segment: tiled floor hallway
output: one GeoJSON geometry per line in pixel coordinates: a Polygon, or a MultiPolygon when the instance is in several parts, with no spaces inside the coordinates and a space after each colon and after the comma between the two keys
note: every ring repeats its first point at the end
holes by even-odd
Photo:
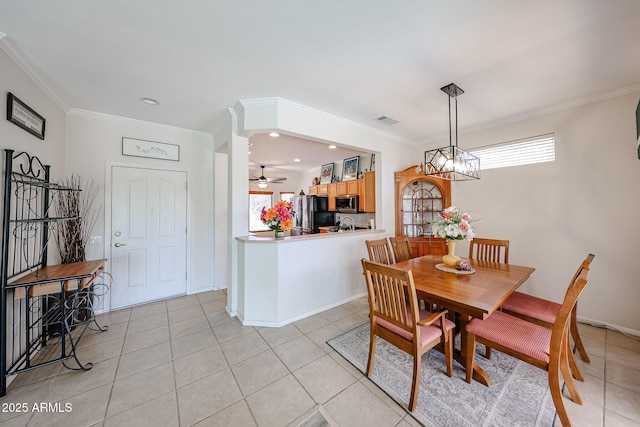
{"type": "MultiPolygon", "coordinates": [[[[339,426],[418,426],[414,419],[327,345],[326,341],[367,321],[368,308],[365,297],[280,328],[245,327],[225,313],[226,297],[225,291],[213,291],[112,312],[99,317],[99,323],[110,326],[106,333],[88,333],[80,343],[80,360],[95,362],[92,370],[85,372],[69,372],[60,363],[19,375],[9,389],[7,396],[1,399],[0,426],[155,426],[286,426],[299,420],[319,405],[339,426]],[[70,404],[71,412],[49,413],[32,412],[32,405],[39,402],[70,404]],[[10,403],[28,403],[29,412],[23,413],[11,409],[10,403]]],[[[575,426],[640,426],[640,342],[615,332],[581,325],[584,339],[592,360],[591,364],[580,363],[588,380],[578,386],[585,403],[582,407],[566,401],[575,426]]]]}

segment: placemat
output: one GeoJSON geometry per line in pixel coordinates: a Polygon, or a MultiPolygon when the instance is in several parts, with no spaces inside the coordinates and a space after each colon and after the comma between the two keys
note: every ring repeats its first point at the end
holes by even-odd
{"type": "Polygon", "coordinates": [[[466,275],[475,273],[475,269],[471,268],[471,270],[459,270],[456,268],[452,268],[443,263],[440,263],[435,265],[436,269],[446,272],[456,274],[466,275]]]}

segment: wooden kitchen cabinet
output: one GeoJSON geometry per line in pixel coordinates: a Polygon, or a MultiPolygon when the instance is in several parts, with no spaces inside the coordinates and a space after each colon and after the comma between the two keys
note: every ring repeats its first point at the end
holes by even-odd
{"type": "Polygon", "coordinates": [[[362,179],[318,185],[309,187],[309,195],[328,195],[328,207],[329,211],[336,211],[336,196],[359,195],[359,210],[362,212],[375,212],[376,206],[375,191],[375,172],[365,172],[362,179]]]}
{"type": "Polygon", "coordinates": [[[337,185],[340,183],[332,183],[327,185],[328,187],[328,210],[331,211],[335,211],[336,209],[336,200],[335,198],[337,194],[337,185]]]}
{"type": "Polygon", "coordinates": [[[355,195],[359,194],[359,188],[358,184],[360,180],[352,180],[350,181],[345,181],[336,183],[337,185],[337,195],[340,196],[355,195]]]}
{"type": "Polygon", "coordinates": [[[310,186],[309,187],[308,195],[327,195],[328,193],[328,184],[324,184],[320,185],[310,186]]]}
{"type": "Polygon", "coordinates": [[[350,181],[347,181],[347,195],[358,195],[358,191],[359,189],[358,182],[361,180],[354,180],[350,181]]]}
{"type": "Polygon", "coordinates": [[[359,208],[360,211],[365,212],[375,212],[376,207],[375,190],[375,171],[365,172],[363,175],[363,179],[358,180],[359,208]]]}
{"type": "Polygon", "coordinates": [[[408,237],[414,256],[433,255],[442,255],[446,253],[446,241],[432,236],[430,222],[444,209],[451,205],[451,187],[449,181],[425,176],[423,173],[415,173],[415,165],[395,174],[396,236],[404,236],[408,237]]]}

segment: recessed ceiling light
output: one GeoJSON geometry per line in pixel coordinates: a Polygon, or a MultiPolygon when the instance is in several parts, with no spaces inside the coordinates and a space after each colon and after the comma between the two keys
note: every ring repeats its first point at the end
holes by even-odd
{"type": "Polygon", "coordinates": [[[271,132],[270,131],[269,136],[274,137],[278,137],[281,135],[277,132],[271,132]]]}
{"type": "Polygon", "coordinates": [[[327,148],[331,149],[335,149],[338,147],[335,145],[329,145],[329,147],[327,148]]]}
{"type": "Polygon", "coordinates": [[[143,97],[142,96],[141,101],[149,105],[159,105],[159,101],[158,101],[155,99],[147,97],[143,97]]]}
{"type": "Polygon", "coordinates": [[[298,162],[302,161],[298,158],[294,159],[294,162],[298,162]]]}

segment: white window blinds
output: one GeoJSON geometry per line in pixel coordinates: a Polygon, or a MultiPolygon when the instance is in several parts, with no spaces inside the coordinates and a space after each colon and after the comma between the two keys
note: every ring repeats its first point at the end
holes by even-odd
{"type": "Polygon", "coordinates": [[[547,162],[555,160],[555,134],[548,134],[540,136],[477,148],[468,151],[480,159],[481,170],[485,170],[504,167],[537,163],[547,162]]]}

